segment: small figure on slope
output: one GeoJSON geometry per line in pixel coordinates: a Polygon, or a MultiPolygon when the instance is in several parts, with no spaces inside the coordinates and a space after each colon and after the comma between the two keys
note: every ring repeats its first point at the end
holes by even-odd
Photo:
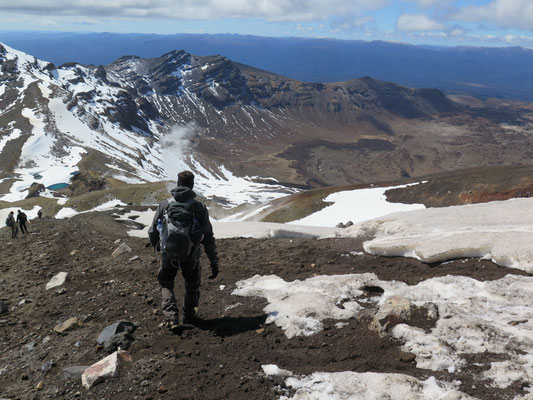
{"type": "Polygon", "coordinates": [[[28,222],[28,219],[26,214],[20,210],[18,210],[17,218],[16,220],[19,224],[21,232],[24,234],[24,233],[28,233],[28,228],[27,230],[26,222],[28,222]]]}
{"type": "Polygon", "coordinates": [[[8,216],[5,222],[7,226],[11,228],[12,238],[16,238],[18,233],[18,228],[14,217],[14,213],[15,212],[11,211],[8,216]]]}

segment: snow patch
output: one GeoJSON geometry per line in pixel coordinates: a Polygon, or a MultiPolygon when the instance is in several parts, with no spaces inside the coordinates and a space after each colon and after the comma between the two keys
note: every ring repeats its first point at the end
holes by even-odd
{"type": "Polygon", "coordinates": [[[268,364],[266,365],[262,365],[263,372],[268,376],[293,376],[292,372],[287,370],[281,369],[276,365],[272,364],[268,364]]]}
{"type": "Polygon", "coordinates": [[[292,397],[281,396],[280,400],[322,400],[326,399],[339,400],[343,399],[358,400],[403,400],[407,399],[420,400],[469,400],[474,398],[456,389],[453,384],[437,381],[433,376],[423,381],[407,375],[391,373],[375,373],[371,372],[361,373],[348,371],[332,373],[316,372],[309,376],[299,377],[288,377],[284,383],[297,391],[292,397]]]}
{"type": "MultiPolygon", "coordinates": [[[[268,237],[287,238],[325,238],[342,237],[346,232],[345,230],[334,228],[313,227],[290,225],[275,223],[269,223],[245,221],[239,222],[223,222],[211,220],[214,232],[216,238],[233,238],[237,237],[258,238],[268,237]]],[[[121,219],[127,219],[131,216],[136,216],[136,221],[146,225],[145,229],[128,231],[129,236],[146,238],[149,226],[152,222],[155,210],[149,210],[147,211],[132,211],[124,215],[121,219]]]]}
{"type": "Polygon", "coordinates": [[[436,262],[457,258],[478,257],[490,260],[500,265],[533,272],[533,208],[533,198],[520,198],[496,202],[420,210],[392,214],[356,225],[347,229],[352,236],[365,235],[374,236],[374,239],[364,243],[365,251],[375,255],[412,257],[425,262],[436,262]]]}
{"type": "MultiPolygon", "coordinates": [[[[296,336],[309,336],[323,330],[322,319],[338,319],[345,320],[353,317],[363,308],[355,299],[364,294],[360,288],[367,286],[378,286],[382,284],[374,274],[355,275],[319,276],[300,281],[287,282],[275,275],[265,276],[256,275],[251,278],[237,282],[236,288],[231,294],[248,297],[265,297],[269,303],[263,310],[268,314],[266,323],[274,323],[282,329],[288,338],[296,336]],[[342,300],[343,308],[336,307],[342,300]]],[[[389,286],[393,284],[386,281],[385,285],[389,286]]]]}
{"type": "Polygon", "coordinates": [[[62,208],[61,208],[55,216],[55,218],[60,219],[69,218],[79,214],[77,211],[72,208],[66,207],[62,208]]]}
{"type": "Polygon", "coordinates": [[[404,351],[416,354],[416,367],[431,370],[446,370],[452,374],[467,365],[461,354],[475,354],[492,353],[505,355],[506,361],[491,363],[489,357],[486,362],[487,370],[483,375],[486,384],[504,388],[516,381],[533,387],[533,309],[531,302],[533,295],[533,277],[510,275],[495,281],[481,281],[461,276],[447,276],[429,279],[412,286],[396,281],[381,281],[373,273],[329,276],[318,276],[299,281],[287,282],[276,276],[257,276],[237,282],[233,295],[266,298],[269,304],[263,309],[268,315],[266,323],[274,323],[283,330],[288,338],[313,335],[323,329],[322,320],[327,319],[345,320],[356,317],[359,312],[368,305],[360,298],[363,286],[377,286],[384,290],[382,297],[369,299],[378,307],[392,296],[399,296],[409,299],[413,305],[421,307],[428,303],[437,305],[440,318],[430,332],[402,323],[393,328],[392,335],[400,341],[404,351]],[[342,302],[343,309],[337,307],[342,302]]]}
{"type": "Polygon", "coordinates": [[[324,201],[332,204],[316,212],[301,219],[289,222],[291,224],[317,226],[333,227],[340,222],[345,222],[350,221],[356,223],[378,217],[395,212],[414,210],[426,207],[422,204],[411,204],[391,203],[386,200],[385,192],[390,189],[405,188],[419,183],[414,184],[388,187],[370,188],[345,191],[336,192],[326,197],[324,201]]]}

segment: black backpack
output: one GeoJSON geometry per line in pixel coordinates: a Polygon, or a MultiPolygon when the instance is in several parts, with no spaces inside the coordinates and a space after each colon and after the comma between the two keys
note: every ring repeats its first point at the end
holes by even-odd
{"type": "Polygon", "coordinates": [[[167,206],[163,212],[162,226],[162,230],[160,239],[161,251],[172,258],[179,259],[183,259],[189,256],[194,245],[191,235],[192,228],[195,221],[191,202],[183,202],[171,201],[167,206]]]}
{"type": "Polygon", "coordinates": [[[10,227],[14,225],[14,219],[12,215],[9,215],[6,220],[5,222],[6,226],[9,226],[10,227]]]}
{"type": "Polygon", "coordinates": [[[21,222],[26,222],[27,220],[27,215],[25,213],[21,212],[19,215],[19,218],[21,222]]]}

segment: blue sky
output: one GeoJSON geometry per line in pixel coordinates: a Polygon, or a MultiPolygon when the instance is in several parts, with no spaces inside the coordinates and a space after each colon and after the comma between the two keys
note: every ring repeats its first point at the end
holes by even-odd
{"type": "Polygon", "coordinates": [[[0,30],[38,30],[61,31],[130,32],[167,34],[180,33],[232,33],[268,36],[330,37],[344,39],[379,40],[399,41],[418,44],[504,46],[519,45],[533,49],[533,0],[310,0],[84,0],[0,0],[1,23],[0,30]]]}

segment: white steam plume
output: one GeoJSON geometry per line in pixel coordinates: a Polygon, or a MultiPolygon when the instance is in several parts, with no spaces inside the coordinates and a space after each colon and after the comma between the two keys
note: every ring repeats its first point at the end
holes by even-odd
{"type": "Polygon", "coordinates": [[[179,172],[186,169],[191,169],[191,152],[198,145],[199,131],[197,125],[173,126],[171,130],[161,136],[160,140],[162,164],[167,179],[171,180],[175,180],[179,172]]]}

